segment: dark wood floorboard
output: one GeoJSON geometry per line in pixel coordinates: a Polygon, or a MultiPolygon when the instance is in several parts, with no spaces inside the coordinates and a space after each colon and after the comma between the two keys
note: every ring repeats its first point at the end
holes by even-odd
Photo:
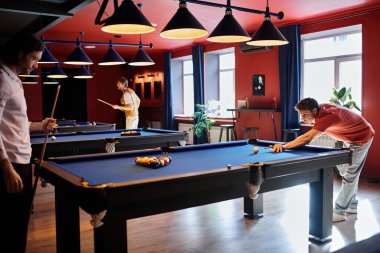
{"type": "MultiPolygon", "coordinates": [[[[380,232],[380,184],[371,184],[361,179],[358,197],[360,202],[358,215],[349,215],[347,221],[334,224],[332,241],[321,245],[308,242],[308,185],[303,185],[265,194],[265,213],[264,218],[257,220],[250,220],[243,217],[243,200],[239,199],[147,217],[128,221],[128,249],[130,253],[159,253],[225,253],[236,252],[243,253],[247,252],[264,253],[278,252],[283,253],[318,253],[331,252],[380,232]]],[[[31,218],[29,229],[27,253],[55,253],[54,188],[50,184],[47,188],[38,188],[35,200],[35,212],[31,218]]],[[[89,222],[90,218],[85,212],[81,212],[81,236],[82,252],[86,253],[93,252],[92,228],[89,222]]],[[[334,184],[334,198],[340,186],[340,181],[336,180],[334,184]]]]}

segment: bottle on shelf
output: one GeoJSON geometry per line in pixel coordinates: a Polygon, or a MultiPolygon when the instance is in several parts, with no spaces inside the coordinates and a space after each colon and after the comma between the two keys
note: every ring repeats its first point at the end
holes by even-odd
{"type": "Polygon", "coordinates": [[[249,102],[247,96],[245,100],[246,102],[246,109],[249,109],[249,102]]]}

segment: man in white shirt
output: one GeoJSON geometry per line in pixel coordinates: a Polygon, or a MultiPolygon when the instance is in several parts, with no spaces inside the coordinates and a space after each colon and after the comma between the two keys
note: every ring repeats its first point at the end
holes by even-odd
{"type": "Polygon", "coordinates": [[[32,172],[30,164],[31,152],[31,147],[29,131],[40,130],[52,130],[56,125],[53,119],[46,119],[41,122],[28,122],[27,107],[22,84],[17,75],[18,73],[28,74],[34,69],[38,67],[37,63],[41,56],[44,48],[42,42],[32,35],[26,34],[21,34],[16,36],[6,43],[1,51],[0,74],[0,200],[1,206],[0,211],[2,235],[0,238],[0,243],[1,247],[4,252],[25,252],[27,236],[28,223],[30,212],[30,204],[32,192],[32,172]]]}
{"type": "Polygon", "coordinates": [[[140,99],[132,89],[128,87],[128,80],[124,77],[122,77],[117,83],[117,89],[123,93],[123,95],[121,98],[121,105],[113,105],[113,109],[117,109],[125,112],[126,122],[126,129],[133,129],[138,128],[139,117],[138,110],[138,109],[140,105],[140,99]]]}

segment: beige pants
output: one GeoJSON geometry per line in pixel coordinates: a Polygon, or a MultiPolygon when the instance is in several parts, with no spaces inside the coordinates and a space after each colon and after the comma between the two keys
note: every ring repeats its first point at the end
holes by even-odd
{"type": "Polygon", "coordinates": [[[126,119],[126,129],[134,129],[138,128],[139,116],[127,116],[126,119]]]}

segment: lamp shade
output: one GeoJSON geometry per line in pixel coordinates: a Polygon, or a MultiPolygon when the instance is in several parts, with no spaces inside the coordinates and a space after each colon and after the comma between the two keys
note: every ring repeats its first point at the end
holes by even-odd
{"type": "Polygon", "coordinates": [[[77,45],[77,46],[70,56],[64,61],[65,64],[76,65],[90,65],[94,63],[91,60],[80,46],[81,45],[77,45]]]}
{"type": "Polygon", "coordinates": [[[22,84],[38,84],[38,82],[35,78],[31,77],[26,77],[22,82],[22,84]]]}
{"type": "Polygon", "coordinates": [[[155,63],[148,55],[143,49],[143,48],[140,44],[138,51],[132,61],[129,63],[128,64],[132,66],[145,66],[154,65],[155,63]]]}
{"type": "Polygon", "coordinates": [[[40,77],[40,76],[39,72],[33,69],[29,74],[18,74],[19,77],[31,77],[36,78],[40,77]]]}
{"type": "Polygon", "coordinates": [[[66,78],[68,77],[64,71],[62,69],[58,63],[57,63],[48,76],[47,74],[47,77],[52,78],[66,78]]]}
{"type": "Polygon", "coordinates": [[[155,31],[155,29],[145,16],[141,12],[133,2],[132,0],[124,0],[120,6],[115,11],[111,17],[106,20],[105,25],[101,29],[102,31],[110,33],[123,34],[142,34],[149,33],[155,31]]]}
{"type": "Polygon", "coordinates": [[[247,42],[248,45],[259,46],[275,46],[284,45],[289,43],[286,39],[277,28],[271,21],[269,15],[266,15],[263,23],[259,28],[253,35],[251,40],[247,42]]]}
{"type": "Polygon", "coordinates": [[[44,78],[42,83],[45,84],[58,84],[59,83],[55,78],[51,78],[45,77],[47,78],[44,78]]]}
{"type": "Polygon", "coordinates": [[[126,63],[120,55],[113,49],[112,45],[111,44],[106,54],[101,61],[100,63],[99,61],[99,65],[117,65],[126,64],[126,63]]]}
{"type": "Polygon", "coordinates": [[[186,6],[186,2],[180,1],[179,7],[176,13],[165,27],[160,34],[161,37],[169,39],[191,39],[200,38],[208,34],[208,32],[193,15],[189,11],[186,6]]]}
{"type": "Polygon", "coordinates": [[[223,18],[207,39],[207,41],[222,43],[227,43],[240,42],[249,41],[251,38],[248,33],[244,30],[234,17],[230,8],[227,8],[225,14],[223,18]]]}
{"type": "Polygon", "coordinates": [[[40,60],[39,59],[38,64],[45,64],[58,63],[58,61],[52,54],[49,49],[45,47],[40,60]]]}
{"type": "Polygon", "coordinates": [[[85,66],[81,66],[78,70],[78,73],[77,74],[73,76],[73,78],[80,79],[89,79],[94,77],[89,73],[89,72],[85,66]]]}

